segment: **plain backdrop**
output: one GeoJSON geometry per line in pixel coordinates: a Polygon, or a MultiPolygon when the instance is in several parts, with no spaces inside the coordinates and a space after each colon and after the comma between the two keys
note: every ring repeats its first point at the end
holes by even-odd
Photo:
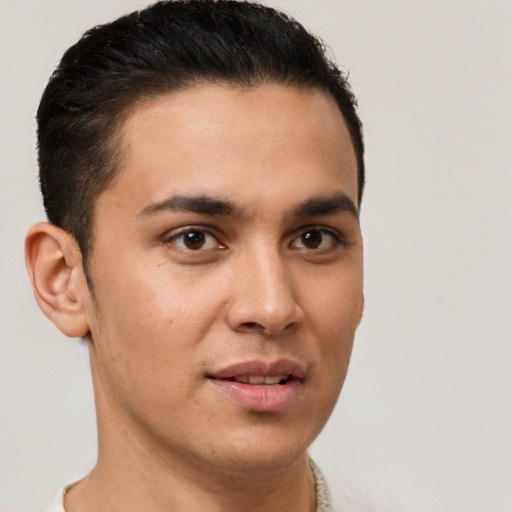
{"type": "MultiPolygon", "coordinates": [[[[373,496],[384,494],[395,498],[407,512],[512,512],[512,348],[511,343],[512,279],[511,173],[512,165],[512,2],[499,0],[463,1],[292,0],[266,2],[290,12],[331,46],[339,62],[348,68],[360,105],[367,146],[368,185],[363,202],[362,226],[365,239],[365,317],[357,335],[351,367],[338,407],[311,451],[336,493],[337,483],[344,477],[373,496]]],[[[34,116],[43,87],[65,49],[88,28],[145,4],[132,0],[72,1],[0,0],[0,164],[0,280],[0,415],[0,508],[3,512],[44,511],[61,485],[88,472],[96,457],[94,410],[86,346],[82,341],[66,338],[37,310],[23,264],[23,237],[30,225],[44,218],[37,182],[34,116]]]]}

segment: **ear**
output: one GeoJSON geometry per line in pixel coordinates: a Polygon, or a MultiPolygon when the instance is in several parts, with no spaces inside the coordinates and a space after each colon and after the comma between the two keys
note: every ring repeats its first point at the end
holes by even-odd
{"type": "Polygon", "coordinates": [[[88,334],[89,328],[85,312],[85,301],[90,299],[90,292],[83,272],[81,252],[74,238],[67,232],[47,222],[37,224],[31,228],[26,237],[25,244],[25,262],[37,303],[44,314],[66,335],[70,337],[82,337],[88,334]]]}

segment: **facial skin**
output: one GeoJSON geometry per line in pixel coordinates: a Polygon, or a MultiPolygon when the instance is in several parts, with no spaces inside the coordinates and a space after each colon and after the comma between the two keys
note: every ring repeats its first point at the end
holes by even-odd
{"type": "Polygon", "coordinates": [[[305,466],[305,451],[322,429],[335,404],[345,378],[355,331],[362,315],[362,242],[357,214],[357,166],[349,135],[335,101],[324,92],[273,85],[242,89],[219,85],[202,85],[153,100],[136,109],[123,127],[124,157],[121,171],[95,204],[94,235],[90,266],[93,294],[89,290],[82,275],[75,278],[74,292],[89,339],[100,439],[98,468],[117,457],[129,460],[133,468],[171,466],[186,475],[213,474],[232,479],[283,474],[305,466]],[[263,369],[274,363],[298,367],[290,397],[276,409],[264,399],[261,408],[221,391],[212,377],[231,365],[246,363],[263,369]]]}

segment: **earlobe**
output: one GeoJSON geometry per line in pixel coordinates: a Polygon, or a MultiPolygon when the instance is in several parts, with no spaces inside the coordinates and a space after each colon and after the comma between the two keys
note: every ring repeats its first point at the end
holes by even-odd
{"type": "Polygon", "coordinates": [[[26,236],[25,245],[25,262],[37,303],[45,315],[66,335],[72,337],[83,337],[89,332],[89,328],[84,308],[84,302],[88,296],[88,289],[82,267],[81,253],[73,237],[65,231],[49,223],[43,222],[32,227],[26,236]]]}

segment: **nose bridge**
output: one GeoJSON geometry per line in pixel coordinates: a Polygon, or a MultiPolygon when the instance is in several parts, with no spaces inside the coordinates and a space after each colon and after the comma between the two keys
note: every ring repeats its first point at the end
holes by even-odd
{"type": "Polygon", "coordinates": [[[292,277],[289,272],[286,263],[278,248],[267,240],[259,240],[240,254],[234,271],[231,304],[229,314],[229,320],[232,327],[237,330],[261,330],[268,334],[275,334],[299,324],[302,318],[302,312],[297,302],[292,277]]]}

